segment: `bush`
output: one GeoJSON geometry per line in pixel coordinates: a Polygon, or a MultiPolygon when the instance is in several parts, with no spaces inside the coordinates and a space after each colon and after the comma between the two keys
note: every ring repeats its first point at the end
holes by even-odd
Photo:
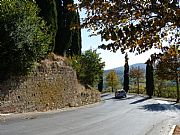
{"type": "Polygon", "coordinates": [[[48,31],[48,29],[46,26],[45,21],[42,20],[42,18],[38,17],[39,10],[35,3],[27,0],[4,0],[0,2],[0,57],[0,76],[3,77],[7,75],[8,74],[12,75],[17,74],[25,74],[32,69],[34,63],[42,58],[46,55],[49,48],[48,48],[52,38],[48,31]]]}
{"type": "Polygon", "coordinates": [[[100,59],[99,54],[97,54],[96,50],[91,50],[92,49],[85,51],[85,52],[78,56],[73,56],[70,61],[71,61],[71,64],[76,71],[78,79],[81,83],[85,85],[89,85],[94,86],[98,84],[99,80],[103,73],[103,68],[105,65],[105,63],[103,62],[101,62],[101,57],[100,59]]]}

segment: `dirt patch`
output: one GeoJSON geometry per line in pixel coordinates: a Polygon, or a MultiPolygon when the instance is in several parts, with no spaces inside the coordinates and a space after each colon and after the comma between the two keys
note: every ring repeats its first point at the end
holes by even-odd
{"type": "Polygon", "coordinates": [[[174,130],[173,135],[180,135],[180,125],[177,125],[174,130]]]}

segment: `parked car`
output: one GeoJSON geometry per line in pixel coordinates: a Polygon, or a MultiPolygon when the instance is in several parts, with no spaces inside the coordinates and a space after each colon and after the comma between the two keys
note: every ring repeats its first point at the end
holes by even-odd
{"type": "Polygon", "coordinates": [[[115,93],[115,98],[125,98],[127,96],[125,90],[121,89],[122,90],[117,90],[115,93]]]}

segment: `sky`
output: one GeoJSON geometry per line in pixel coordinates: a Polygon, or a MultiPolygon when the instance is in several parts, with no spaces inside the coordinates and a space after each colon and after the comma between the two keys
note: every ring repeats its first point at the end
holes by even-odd
{"type": "MultiPolygon", "coordinates": [[[[86,29],[82,29],[82,34],[81,32],[82,40],[82,51],[85,51],[89,49],[97,49],[97,52],[100,53],[100,57],[101,57],[103,62],[105,62],[105,66],[104,70],[111,69],[122,66],[124,66],[125,58],[124,59],[125,55],[126,54],[122,54],[120,50],[119,50],[115,53],[108,51],[109,50],[98,49],[98,45],[100,45],[105,42],[101,42],[101,40],[100,36],[97,36],[89,37],[90,33],[89,31],[88,33],[86,29]]],[[[134,53],[128,53],[129,61],[128,60],[130,66],[131,65],[137,63],[144,63],[149,59],[151,54],[153,54],[156,50],[153,49],[139,55],[135,55],[134,53]]]]}
{"type": "MultiPolygon", "coordinates": [[[[100,53],[100,57],[101,57],[103,62],[105,62],[105,66],[104,70],[116,68],[122,66],[124,66],[125,60],[125,54],[122,54],[120,50],[115,53],[113,52],[107,51],[109,50],[98,49],[98,45],[100,45],[106,42],[101,42],[101,40],[100,36],[96,36],[90,37],[88,36],[92,33],[88,32],[87,33],[87,29],[83,29],[81,30],[82,44],[82,51],[85,51],[89,49],[97,49],[97,52],[100,53]]],[[[145,63],[150,57],[150,55],[157,51],[153,49],[139,55],[135,55],[134,53],[128,53],[129,61],[128,60],[130,66],[131,65],[137,63],[145,63]]],[[[81,19],[85,17],[85,11],[81,10],[80,15],[80,17],[81,19]]],[[[76,3],[77,3],[77,0],[73,1],[76,3]]]]}
{"type": "MultiPolygon", "coordinates": [[[[105,62],[105,70],[110,69],[116,68],[117,67],[124,66],[125,60],[125,54],[122,54],[120,51],[120,50],[115,53],[108,51],[109,50],[98,49],[98,45],[100,45],[102,44],[100,36],[96,36],[90,37],[88,36],[92,33],[87,32],[87,30],[86,29],[82,29],[82,47],[82,51],[84,51],[90,49],[97,49],[97,52],[100,53],[100,57],[101,57],[103,62],[105,62]]],[[[160,50],[159,50],[152,49],[148,51],[139,55],[135,55],[134,53],[128,53],[129,61],[128,60],[130,66],[131,65],[137,63],[145,63],[150,57],[150,55],[155,53],[156,52],[160,52],[160,50]]],[[[81,19],[85,17],[85,11],[81,10],[80,15],[80,17],[81,19]]],[[[78,3],[78,0],[74,0],[75,3],[78,3]]],[[[164,43],[162,44],[166,44],[168,43],[164,43]]]]}

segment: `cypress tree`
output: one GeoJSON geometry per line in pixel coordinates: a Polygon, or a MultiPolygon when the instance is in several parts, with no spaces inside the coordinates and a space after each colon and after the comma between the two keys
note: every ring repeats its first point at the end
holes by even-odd
{"type": "Polygon", "coordinates": [[[55,53],[60,55],[64,55],[64,49],[65,39],[64,39],[66,35],[65,22],[66,22],[65,9],[64,5],[63,0],[56,0],[57,8],[57,22],[58,28],[56,36],[56,42],[54,51],[55,53]]]}
{"type": "Polygon", "coordinates": [[[153,72],[153,68],[152,61],[148,60],[146,63],[146,92],[149,97],[149,98],[153,98],[152,97],[154,90],[154,81],[153,72]]]}
{"type": "MultiPolygon", "coordinates": [[[[78,54],[81,54],[82,42],[81,33],[80,20],[80,16],[78,11],[77,13],[77,22],[79,27],[77,29],[78,40],[76,41],[78,41],[77,48],[78,50],[78,54]]],[[[74,50],[74,52],[75,52],[75,51],[74,50]]]]}
{"type": "Polygon", "coordinates": [[[73,3],[73,0],[63,0],[63,4],[64,14],[63,18],[64,22],[64,27],[62,31],[60,31],[64,33],[62,33],[63,35],[63,40],[62,38],[61,42],[65,41],[64,42],[62,45],[62,52],[63,50],[62,54],[59,55],[65,56],[69,48],[71,47],[72,43],[73,29],[72,31],[71,27],[74,21],[75,16],[74,11],[68,10],[68,5],[73,5],[74,1],[73,3]]]}
{"type": "Polygon", "coordinates": [[[129,89],[129,69],[128,60],[128,56],[126,52],[125,59],[124,72],[124,84],[123,88],[127,93],[129,89]]]}
{"type": "Polygon", "coordinates": [[[102,92],[103,88],[103,76],[102,74],[99,80],[98,89],[100,92],[102,92]]]}
{"type": "Polygon", "coordinates": [[[47,24],[50,28],[51,35],[52,37],[52,41],[51,45],[49,49],[49,51],[53,51],[55,46],[55,39],[58,28],[57,21],[57,9],[56,0],[50,0],[52,1],[46,0],[36,0],[36,2],[38,6],[41,10],[40,11],[40,16],[45,20],[47,24]]]}
{"type": "Polygon", "coordinates": [[[74,1],[72,0],[68,0],[70,1],[64,0],[51,0],[53,1],[45,0],[36,0],[37,5],[39,6],[41,10],[40,15],[47,23],[51,30],[52,40],[52,44],[50,48],[50,51],[54,51],[55,53],[60,55],[65,56],[66,54],[67,53],[72,56],[72,55],[77,54],[81,54],[81,35],[80,22],[79,13],[75,11],[67,9],[70,8],[67,6],[72,5],[73,7],[74,1]]]}
{"type": "Polygon", "coordinates": [[[73,0],[68,0],[70,1],[64,0],[60,1],[59,1],[57,5],[58,5],[58,29],[56,37],[56,43],[54,52],[57,54],[64,56],[67,54],[72,56],[74,54],[80,54],[81,46],[81,35],[80,28],[75,25],[76,24],[80,25],[79,15],[78,12],[71,10],[68,9],[68,6],[71,5],[73,6],[74,2],[73,0]]]}
{"type": "Polygon", "coordinates": [[[63,42],[62,38],[63,40],[63,32],[61,32],[65,30],[63,30],[64,28],[64,12],[63,1],[61,0],[56,0],[57,12],[57,22],[58,28],[55,39],[55,45],[54,52],[57,54],[61,54],[63,53],[62,48],[63,50],[62,46],[63,42]]]}
{"type": "Polygon", "coordinates": [[[72,41],[71,47],[69,48],[67,53],[72,57],[74,55],[80,55],[81,53],[82,44],[80,43],[82,42],[81,39],[81,34],[80,21],[79,12],[77,11],[78,12],[74,12],[75,16],[74,22],[73,24],[75,29],[73,30],[72,41]]]}
{"type": "Polygon", "coordinates": [[[37,5],[41,8],[40,16],[44,18],[51,30],[52,40],[52,44],[50,48],[50,51],[54,51],[57,54],[64,56],[67,54],[72,56],[73,55],[81,54],[81,35],[80,22],[79,13],[75,11],[67,9],[70,8],[67,6],[72,5],[73,7],[74,1],[72,0],[51,0],[53,1],[45,0],[36,0],[37,5]]]}

